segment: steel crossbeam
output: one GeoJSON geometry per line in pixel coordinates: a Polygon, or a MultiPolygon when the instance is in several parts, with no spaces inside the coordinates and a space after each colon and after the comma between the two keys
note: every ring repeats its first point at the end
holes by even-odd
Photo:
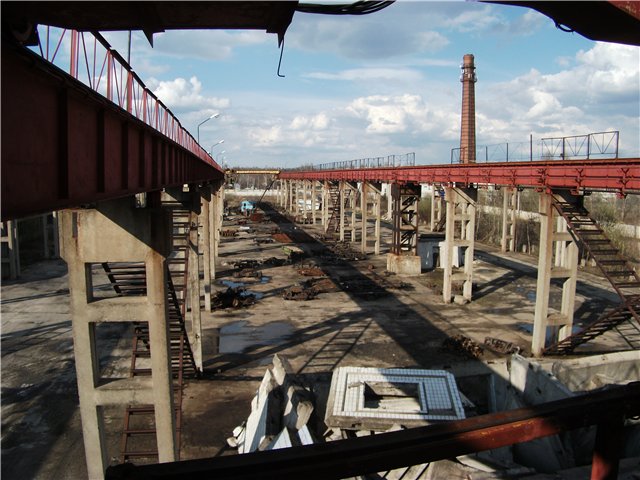
{"type": "Polygon", "coordinates": [[[547,191],[554,189],[568,189],[578,191],[611,191],[621,194],[640,193],[640,158],[620,158],[616,159],[512,162],[507,163],[440,165],[425,165],[410,167],[367,168],[357,169],[327,170],[285,171],[279,174],[280,179],[331,180],[401,183],[420,183],[465,186],[490,186],[534,188],[547,191]]]}
{"type": "Polygon", "coordinates": [[[53,210],[73,207],[189,183],[205,182],[224,178],[224,174],[214,163],[206,161],[174,140],[169,138],[75,79],[31,52],[2,41],[2,148],[2,220],[11,219],[53,210]]]}

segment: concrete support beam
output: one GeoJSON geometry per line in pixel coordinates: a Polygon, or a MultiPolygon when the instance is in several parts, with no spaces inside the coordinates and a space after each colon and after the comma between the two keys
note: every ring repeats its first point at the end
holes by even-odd
{"type": "Polygon", "coordinates": [[[19,277],[20,273],[19,242],[17,228],[17,220],[10,220],[2,223],[2,230],[1,243],[7,246],[2,249],[7,251],[6,257],[3,251],[2,263],[8,265],[8,275],[10,279],[15,279],[19,277]]]}
{"type": "Polygon", "coordinates": [[[311,208],[311,223],[315,226],[317,218],[317,213],[316,209],[317,205],[317,186],[319,182],[314,181],[316,180],[310,180],[310,188],[311,200],[310,204],[311,208]]]}
{"type": "Polygon", "coordinates": [[[431,202],[430,229],[432,233],[438,230],[437,228],[442,221],[443,213],[445,209],[444,204],[444,198],[441,194],[441,190],[439,186],[434,184],[431,191],[431,202]]]}
{"type": "Polygon", "coordinates": [[[360,195],[361,217],[361,252],[366,255],[367,252],[368,230],[369,190],[369,186],[368,182],[362,182],[361,187],[360,195]]]}
{"type": "Polygon", "coordinates": [[[212,226],[211,203],[212,198],[211,187],[207,185],[200,188],[201,202],[201,211],[198,221],[201,227],[201,233],[199,236],[199,249],[202,253],[203,267],[203,272],[204,304],[206,312],[211,312],[212,308],[211,302],[212,296],[212,281],[213,277],[211,268],[212,260],[214,256],[211,231],[212,226]]]}
{"type": "Polygon", "coordinates": [[[369,236],[368,227],[368,215],[370,210],[373,215],[375,224],[374,231],[374,252],[377,256],[380,252],[381,224],[381,208],[382,186],[378,183],[362,182],[362,220],[363,218],[362,228],[361,249],[363,253],[367,253],[368,249],[369,236]]]}
{"type": "Polygon", "coordinates": [[[532,354],[537,356],[541,355],[545,347],[548,327],[552,327],[550,343],[555,343],[562,340],[570,335],[573,325],[575,305],[575,295],[577,283],[578,247],[573,237],[569,234],[565,220],[558,215],[552,204],[552,194],[541,193],[539,203],[540,223],[541,227],[538,266],[538,272],[532,341],[532,354]],[[563,279],[562,297],[560,303],[555,309],[560,313],[550,314],[550,303],[551,279],[563,279]]]}
{"type": "Polygon", "coordinates": [[[326,231],[329,224],[330,212],[331,195],[330,194],[330,185],[329,181],[325,180],[322,183],[322,218],[321,223],[326,231]]]}
{"type": "Polygon", "coordinates": [[[393,235],[391,251],[387,256],[387,271],[408,275],[418,275],[422,272],[420,258],[417,254],[418,230],[418,222],[417,207],[420,196],[420,186],[416,184],[392,184],[391,190],[393,217],[393,235]]]}
{"type": "Polygon", "coordinates": [[[174,413],[166,285],[168,272],[166,260],[170,252],[170,218],[167,212],[159,208],[133,208],[132,197],[97,204],[96,209],[66,210],[60,213],[60,232],[62,256],[68,264],[70,298],[75,359],[85,451],[89,479],[102,479],[109,462],[106,445],[102,409],[106,404],[152,403],[155,409],[156,437],[160,462],[176,461],[177,456],[175,434],[174,413]],[[106,384],[100,377],[96,340],[97,323],[90,320],[98,315],[105,321],[131,322],[148,320],[152,371],[151,382],[133,382],[129,379],[111,380],[106,384]],[[108,309],[109,302],[123,303],[123,297],[105,298],[96,303],[93,293],[93,266],[105,262],[144,262],[146,274],[146,297],[127,299],[127,318],[122,317],[120,308],[108,309]]]}
{"type": "Polygon", "coordinates": [[[502,228],[501,247],[501,251],[505,252],[509,251],[514,252],[516,247],[516,228],[517,212],[519,208],[519,193],[518,189],[505,187],[503,191],[502,228]]]}
{"type": "Polygon", "coordinates": [[[467,188],[445,187],[446,215],[445,244],[444,254],[440,259],[444,272],[443,289],[443,299],[445,303],[449,303],[453,300],[452,289],[454,281],[463,281],[462,297],[467,301],[471,301],[472,297],[473,277],[473,263],[475,240],[475,226],[477,195],[477,188],[467,188]],[[459,247],[464,250],[464,269],[462,273],[453,274],[454,249],[459,247]]]}
{"type": "Polygon", "coordinates": [[[202,337],[201,314],[200,291],[200,270],[199,253],[198,222],[201,211],[201,196],[197,185],[193,184],[189,186],[189,193],[190,201],[188,205],[190,210],[189,217],[188,262],[188,267],[187,290],[189,299],[191,327],[189,332],[191,346],[197,368],[202,372],[202,337]]]}

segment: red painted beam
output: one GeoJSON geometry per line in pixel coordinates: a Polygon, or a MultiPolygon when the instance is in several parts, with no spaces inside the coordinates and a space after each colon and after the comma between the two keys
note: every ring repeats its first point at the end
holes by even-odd
{"type": "Polygon", "coordinates": [[[411,182],[418,183],[472,186],[500,186],[545,189],[598,190],[613,191],[623,194],[640,193],[640,158],[627,158],[623,159],[546,161],[441,165],[428,165],[409,167],[394,167],[336,170],[284,171],[279,174],[279,179],[333,180],[402,183],[411,182]]]}
{"type": "Polygon", "coordinates": [[[224,178],[224,173],[84,85],[31,52],[3,41],[2,46],[1,125],[2,197],[2,220],[81,205],[187,183],[204,182],[224,178]]]}

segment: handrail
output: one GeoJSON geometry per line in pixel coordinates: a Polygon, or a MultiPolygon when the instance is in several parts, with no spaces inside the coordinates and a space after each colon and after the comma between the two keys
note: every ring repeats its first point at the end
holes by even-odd
{"type": "Polygon", "coordinates": [[[99,32],[82,32],[46,26],[42,26],[46,33],[44,43],[39,34],[38,47],[32,50],[43,58],[102,95],[136,118],[178,144],[203,161],[222,171],[219,165],[184,127],[171,111],[144,83],[128,63],[109,43],[99,32]]]}
{"type": "Polygon", "coordinates": [[[623,434],[624,419],[640,414],[640,381],[623,386],[523,408],[473,417],[466,419],[370,436],[311,445],[237,455],[164,463],[156,465],[138,465],[126,464],[109,467],[106,473],[106,480],[148,479],[231,479],[280,479],[284,478],[337,479],[424,463],[506,446],[593,425],[598,425],[592,464],[592,480],[615,478],[623,434]]]}

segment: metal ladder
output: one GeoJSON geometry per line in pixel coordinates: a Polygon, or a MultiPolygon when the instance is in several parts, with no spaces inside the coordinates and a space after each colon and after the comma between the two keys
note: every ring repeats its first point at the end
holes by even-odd
{"type": "Polygon", "coordinates": [[[339,182],[331,181],[329,183],[329,193],[331,209],[331,214],[327,225],[326,232],[328,234],[333,234],[339,231],[340,221],[340,217],[342,210],[340,203],[340,186],[339,182]]]}
{"type": "Polygon", "coordinates": [[[571,203],[553,196],[553,205],[560,215],[565,219],[570,233],[588,252],[621,299],[621,304],[613,309],[609,309],[595,321],[579,332],[568,337],[545,349],[542,353],[550,355],[562,355],[571,353],[578,346],[614,328],[624,328],[621,324],[628,322],[633,334],[630,338],[625,338],[632,348],[640,348],[637,332],[637,325],[640,320],[640,277],[633,267],[620,253],[614,246],[601,227],[590,215],[581,202],[571,203]]]}
{"type": "MultiPolygon", "coordinates": [[[[167,290],[171,360],[171,367],[174,380],[173,390],[176,433],[176,441],[179,451],[182,421],[182,397],[185,378],[199,376],[185,326],[185,304],[188,269],[188,256],[187,249],[190,223],[182,221],[186,210],[175,208],[171,210],[173,218],[172,254],[168,260],[167,290]]],[[[158,460],[158,454],[155,442],[155,413],[153,405],[127,405],[124,414],[124,426],[121,437],[120,456],[121,462],[136,459],[158,460]]],[[[146,295],[146,279],[144,263],[134,263],[120,264],[104,263],[103,267],[115,292],[120,296],[135,296],[146,295]]],[[[147,322],[135,322],[132,343],[132,355],[129,373],[130,377],[151,375],[151,370],[148,365],[150,354],[149,331],[147,322]]]]}

